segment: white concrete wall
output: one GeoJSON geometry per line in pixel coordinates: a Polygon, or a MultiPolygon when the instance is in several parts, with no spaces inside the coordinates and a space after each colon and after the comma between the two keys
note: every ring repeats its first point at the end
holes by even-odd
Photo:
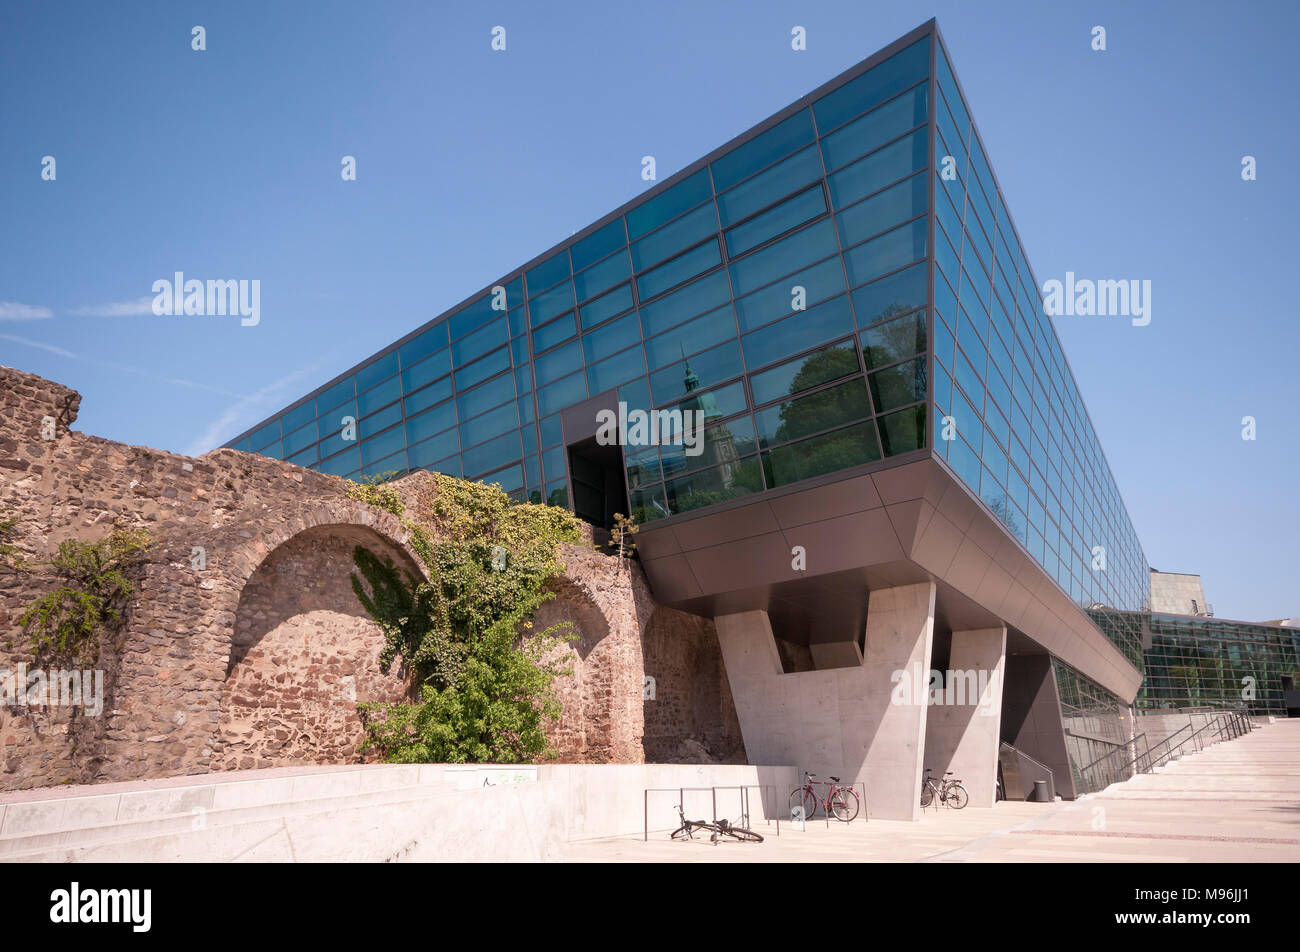
{"type": "MultiPolygon", "coordinates": [[[[116,862],[198,861],[351,862],[400,861],[552,861],[560,858],[565,841],[643,832],[643,787],[678,788],[649,795],[651,831],[676,828],[676,804],[684,798],[690,818],[712,818],[712,798],[708,792],[677,792],[681,787],[767,783],[774,785],[765,798],[757,788],[750,793],[750,822],[760,829],[797,784],[796,768],[734,765],[581,765],[510,766],[480,765],[380,765],[316,770],[296,775],[278,771],[252,771],[161,781],[155,786],[116,783],[102,793],[91,787],[63,797],[52,790],[22,792],[0,796],[0,861],[93,861],[116,862]]],[[[738,820],[742,811],[739,791],[718,791],[717,816],[738,820]]]]}

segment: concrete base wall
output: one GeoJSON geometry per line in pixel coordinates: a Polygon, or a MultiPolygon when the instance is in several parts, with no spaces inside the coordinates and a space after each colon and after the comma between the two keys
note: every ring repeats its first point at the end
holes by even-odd
{"type": "MultiPolygon", "coordinates": [[[[679,825],[675,805],[681,801],[692,820],[713,817],[712,793],[680,788],[768,784],[769,791],[750,790],[749,820],[760,832],[798,782],[796,768],[734,765],[378,765],[341,768],[300,768],[235,772],[144,784],[112,784],[61,796],[51,789],[10,794],[0,798],[0,861],[216,862],[558,861],[566,841],[642,833],[647,802],[650,830],[661,835],[679,825]],[[645,788],[668,788],[645,794],[645,788]]],[[[739,821],[742,809],[739,791],[717,791],[717,816],[739,821]]]]}
{"type": "Polygon", "coordinates": [[[754,762],[793,763],[826,779],[830,775],[865,784],[866,808],[870,816],[891,819],[918,819],[928,695],[912,688],[926,684],[931,659],[935,586],[927,583],[870,592],[864,655],[861,665],[784,674],[767,613],[757,610],[714,619],[748,757],[754,762]]]}

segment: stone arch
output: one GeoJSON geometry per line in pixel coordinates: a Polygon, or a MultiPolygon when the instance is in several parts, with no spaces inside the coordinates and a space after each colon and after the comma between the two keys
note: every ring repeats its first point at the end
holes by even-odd
{"type": "MultiPolygon", "coordinates": [[[[343,626],[363,641],[362,630],[369,625],[372,647],[383,642],[377,626],[363,619],[341,560],[358,541],[420,578],[427,577],[407,531],[397,517],[354,500],[337,499],[287,511],[264,510],[257,515],[222,527],[198,529],[185,536],[175,531],[159,541],[137,589],[137,597],[120,646],[119,696],[126,700],[107,715],[106,779],[126,779],[238,767],[251,755],[258,767],[277,760],[295,734],[275,735],[288,727],[265,724],[277,749],[270,743],[231,762],[232,746],[222,730],[222,708],[233,669],[269,634],[280,632],[264,653],[272,656],[277,643],[312,630],[312,611],[356,620],[343,626]],[[313,590],[297,593],[279,603],[269,601],[268,576],[294,557],[309,577],[313,558],[340,577],[313,590]],[[191,560],[196,549],[202,548],[207,565],[197,570],[191,560]]],[[[353,757],[357,738],[346,744],[327,743],[312,754],[304,741],[290,751],[292,762],[333,762],[332,757],[353,757]]],[[[358,699],[365,699],[366,679],[342,672],[342,663],[331,670],[333,691],[349,676],[358,679],[358,699]]],[[[303,704],[283,690],[275,698],[283,713],[303,704]]],[[[286,667],[272,685],[292,686],[291,670],[286,667]]],[[[323,730],[340,721],[332,715],[320,721],[323,730]]],[[[345,708],[356,718],[350,699],[345,708]]],[[[296,673],[305,677],[310,663],[296,673]]],[[[353,665],[361,657],[354,649],[353,665]]]]}
{"type": "MultiPolygon", "coordinates": [[[[570,656],[573,674],[554,683],[562,708],[560,719],[549,731],[550,739],[562,762],[613,762],[621,759],[619,729],[629,727],[623,714],[631,684],[616,683],[623,646],[617,637],[611,637],[610,625],[592,590],[563,574],[549,583],[557,596],[538,608],[532,621],[537,630],[562,622],[570,622],[577,639],[569,644],[576,657],[570,656]]],[[[641,701],[637,683],[637,707],[641,701]]]]}
{"type": "Polygon", "coordinates": [[[373,528],[355,524],[319,524],[292,535],[269,552],[243,585],[236,611],[221,698],[212,769],[226,769],[350,762],[366,759],[357,749],[365,734],[355,704],[368,701],[397,702],[409,698],[409,685],[404,672],[396,665],[385,675],[378,661],[385,642],[382,630],[368,615],[352,588],[353,550],[359,545],[390,561],[413,577],[420,577],[418,566],[396,541],[379,534],[373,528]]]}

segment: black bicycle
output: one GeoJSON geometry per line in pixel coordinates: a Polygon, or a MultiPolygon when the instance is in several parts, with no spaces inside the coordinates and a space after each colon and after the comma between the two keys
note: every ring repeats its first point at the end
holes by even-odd
{"type": "Polygon", "coordinates": [[[693,839],[695,832],[709,832],[711,841],[715,846],[720,841],[720,837],[740,842],[759,843],[763,842],[763,837],[749,829],[733,825],[726,819],[711,821],[686,819],[682,805],[676,805],[682,825],[670,835],[672,840],[693,839]]]}
{"type": "Polygon", "coordinates": [[[959,780],[946,778],[953,776],[954,771],[947,771],[943,780],[931,776],[932,768],[927,768],[921,792],[920,805],[924,809],[937,800],[954,809],[963,809],[969,801],[969,795],[959,780]]]}

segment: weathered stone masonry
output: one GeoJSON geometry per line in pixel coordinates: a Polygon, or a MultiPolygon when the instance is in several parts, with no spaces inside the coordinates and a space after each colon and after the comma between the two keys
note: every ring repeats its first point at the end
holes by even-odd
{"type": "MultiPolygon", "coordinates": [[[[75,391],[32,375],[0,367],[0,517],[18,517],[16,545],[28,558],[45,558],[65,539],[102,539],[115,524],[148,527],[158,543],[145,565],[123,628],[99,659],[106,678],[104,715],[95,719],[66,708],[0,708],[0,788],[13,789],[69,782],[98,782],[252,767],[357,761],[360,730],[355,701],[400,699],[408,689],[399,672],[382,675],[376,661],[383,637],[350,590],[350,550],[358,542],[418,574],[421,565],[398,518],[345,497],[343,480],[263,457],[224,449],[193,459],[72,432],[81,398],[75,391]],[[41,429],[53,417],[54,439],[42,439],[41,429]],[[203,551],[204,568],[194,568],[196,550],[203,551]]],[[[557,599],[542,608],[539,623],[570,619],[580,637],[573,676],[558,686],[566,711],[551,737],[563,760],[581,762],[745,760],[712,622],[655,605],[640,569],[582,547],[569,547],[557,599]],[[642,699],[645,674],[655,677],[655,700],[642,699]]],[[[32,659],[17,618],[46,584],[33,574],[0,568],[0,671],[32,659]]],[[[394,484],[408,498],[425,475],[417,472],[394,484]]]]}

